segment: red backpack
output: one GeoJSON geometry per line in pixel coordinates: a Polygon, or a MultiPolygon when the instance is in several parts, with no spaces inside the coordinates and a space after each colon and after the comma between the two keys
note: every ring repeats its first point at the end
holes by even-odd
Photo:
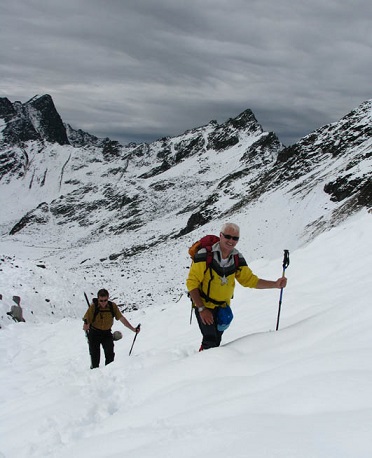
{"type": "MultiPolygon", "coordinates": [[[[195,255],[200,249],[205,248],[207,252],[206,263],[206,268],[208,269],[213,261],[213,257],[212,246],[216,243],[220,241],[219,237],[215,235],[206,235],[196,242],[190,247],[188,251],[191,258],[193,261],[195,255]]],[[[236,270],[239,266],[239,255],[235,253],[234,259],[236,270]]]]}
{"type": "Polygon", "coordinates": [[[194,243],[189,249],[188,251],[191,258],[193,260],[195,255],[200,249],[204,248],[207,250],[206,267],[208,268],[212,262],[213,258],[212,247],[215,243],[219,242],[220,238],[218,236],[214,235],[206,235],[199,240],[194,243]]]}

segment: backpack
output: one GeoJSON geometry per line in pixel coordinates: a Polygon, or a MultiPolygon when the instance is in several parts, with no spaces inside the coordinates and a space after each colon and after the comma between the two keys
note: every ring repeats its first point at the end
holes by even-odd
{"type": "Polygon", "coordinates": [[[208,268],[211,264],[213,260],[212,246],[216,243],[219,242],[220,238],[218,236],[214,235],[206,235],[199,240],[194,243],[189,249],[188,252],[192,260],[194,260],[195,255],[200,249],[204,248],[207,250],[206,267],[208,268]]]}
{"type": "MultiPolygon", "coordinates": [[[[93,300],[93,302],[95,306],[94,316],[93,317],[92,324],[94,323],[97,317],[98,313],[102,312],[106,312],[106,310],[101,310],[99,307],[98,301],[95,297],[93,300]]],[[[113,304],[110,300],[109,302],[108,300],[109,310],[112,315],[114,319],[115,317],[115,316],[113,308],[113,304]]]]}
{"type": "MultiPolygon", "coordinates": [[[[213,258],[212,246],[216,243],[220,241],[219,237],[215,235],[207,235],[198,240],[188,249],[188,253],[193,261],[195,256],[200,249],[205,248],[207,253],[206,260],[206,266],[207,270],[212,264],[213,258]]],[[[234,261],[236,269],[240,268],[239,267],[239,254],[234,254],[234,261]]]]}

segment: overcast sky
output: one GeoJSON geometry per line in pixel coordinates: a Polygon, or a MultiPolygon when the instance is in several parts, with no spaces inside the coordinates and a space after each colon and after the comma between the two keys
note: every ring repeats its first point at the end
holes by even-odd
{"type": "Polygon", "coordinates": [[[223,122],[250,107],[264,130],[275,132],[284,144],[289,145],[321,126],[339,119],[365,100],[372,98],[372,2],[367,0],[60,0],[2,0],[0,6],[0,96],[25,102],[35,95],[50,94],[64,122],[100,137],[107,136],[122,143],[152,141],[164,136],[175,136],[189,129],[206,124],[212,119],[223,122]]]}

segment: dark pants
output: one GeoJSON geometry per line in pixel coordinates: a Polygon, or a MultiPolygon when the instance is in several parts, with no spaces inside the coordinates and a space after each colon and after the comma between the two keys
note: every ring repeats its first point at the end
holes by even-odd
{"type": "Polygon", "coordinates": [[[202,323],[199,312],[195,308],[195,313],[198,323],[200,329],[203,336],[202,343],[202,349],[204,350],[220,346],[221,341],[223,333],[223,331],[217,331],[217,313],[218,309],[217,307],[214,309],[208,309],[213,312],[214,323],[210,325],[206,325],[202,323]]]}
{"type": "Polygon", "coordinates": [[[102,345],[104,351],[105,357],[105,366],[113,361],[114,361],[115,354],[114,351],[114,344],[113,337],[111,331],[102,331],[90,328],[88,339],[89,341],[89,348],[91,359],[91,369],[99,367],[100,361],[100,345],[102,345]]]}

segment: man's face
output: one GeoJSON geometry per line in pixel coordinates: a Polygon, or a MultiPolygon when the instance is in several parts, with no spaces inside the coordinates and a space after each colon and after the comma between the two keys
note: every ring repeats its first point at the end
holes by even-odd
{"type": "Polygon", "coordinates": [[[98,299],[99,307],[102,308],[106,308],[108,304],[108,297],[106,296],[99,296],[98,299]]]}
{"type": "Polygon", "coordinates": [[[220,233],[220,246],[222,250],[222,251],[226,251],[231,252],[237,244],[239,239],[239,232],[234,229],[235,228],[229,227],[225,230],[225,231],[220,233]]]}

